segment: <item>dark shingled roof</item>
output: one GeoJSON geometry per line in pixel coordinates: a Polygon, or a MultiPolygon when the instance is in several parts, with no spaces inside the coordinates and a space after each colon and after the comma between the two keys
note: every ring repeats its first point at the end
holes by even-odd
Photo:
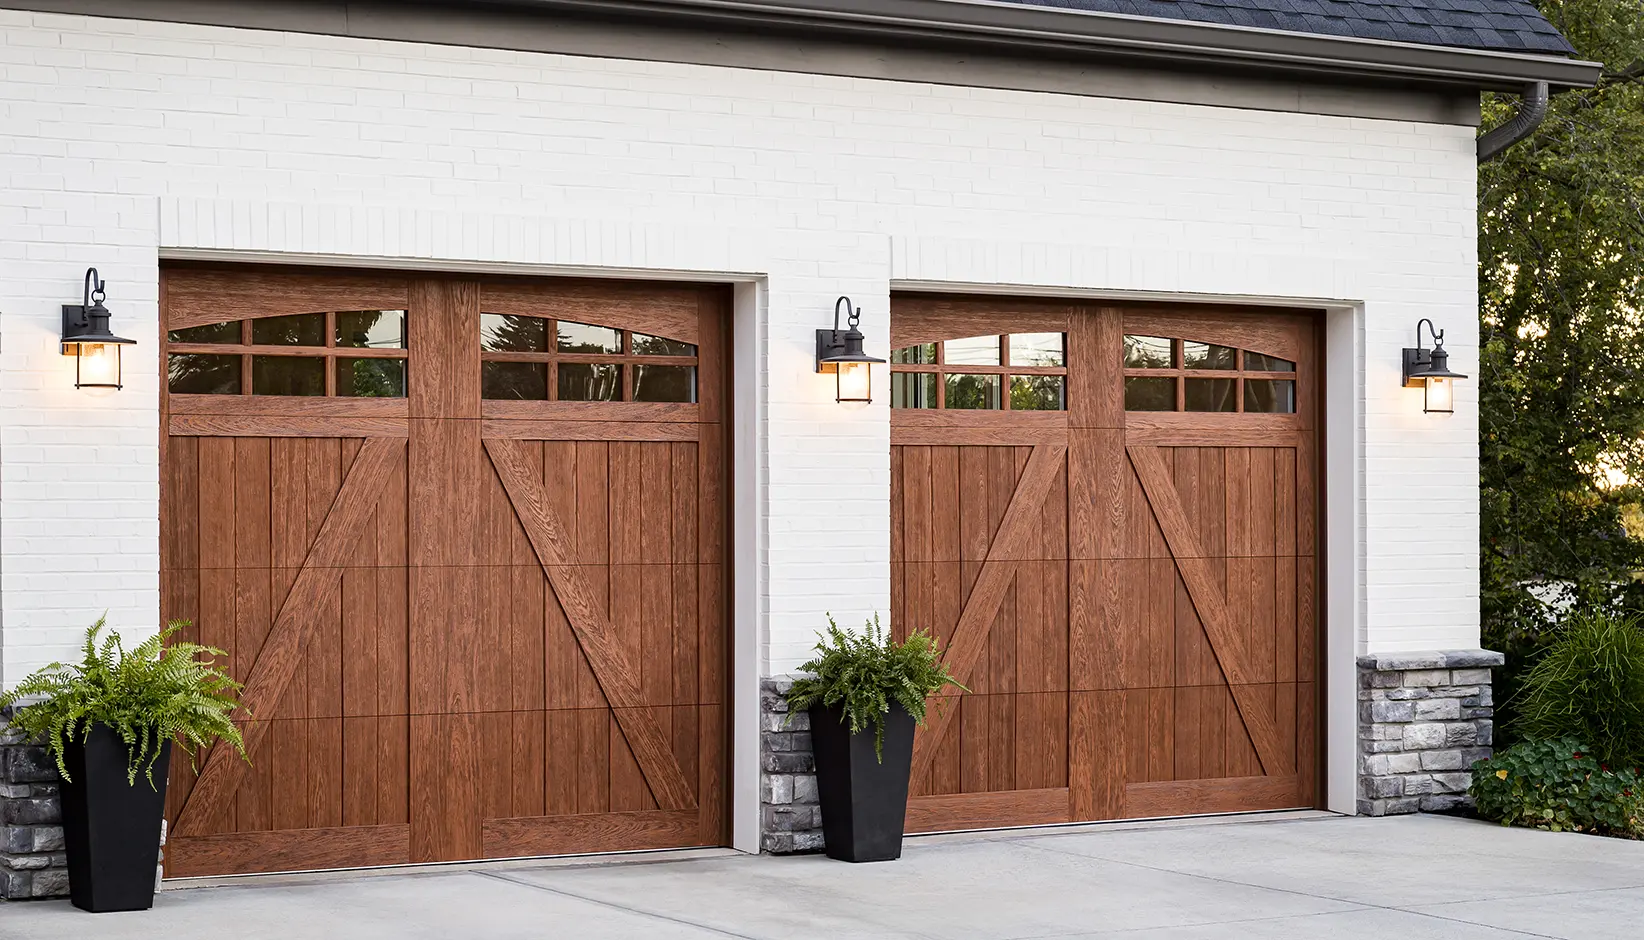
{"type": "Polygon", "coordinates": [[[1012,0],[1023,4],[1356,38],[1495,51],[1565,55],[1575,51],[1529,0],[1012,0]]]}

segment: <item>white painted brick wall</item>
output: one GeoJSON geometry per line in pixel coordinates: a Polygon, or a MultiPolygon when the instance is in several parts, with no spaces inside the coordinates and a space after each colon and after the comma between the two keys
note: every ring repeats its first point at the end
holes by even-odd
{"type": "Polygon", "coordinates": [[[891,280],[1279,298],[1331,298],[1363,306],[1362,421],[1329,428],[1359,440],[1363,528],[1358,566],[1364,593],[1358,645],[1368,652],[1477,645],[1476,383],[1462,383],[1455,417],[1429,418],[1398,381],[1399,352],[1423,315],[1447,328],[1453,367],[1476,372],[1474,163],[1471,128],[1291,114],[0,11],[0,608],[4,681],[69,652],[80,627],[106,607],[123,627],[152,628],[157,609],[156,272],[162,248],[248,249],[452,261],[738,273],[761,279],[766,333],[756,393],[763,413],[760,586],[766,668],[785,672],[804,658],[825,609],[849,623],[888,605],[888,466],[885,398],[857,411],[838,406],[811,367],[811,330],[825,324],[839,292],[863,303],[871,345],[883,351],[891,280]],[[72,362],[54,354],[59,304],[75,301],[86,265],[103,269],[118,330],[141,341],[119,394],[97,399],[71,389],[72,362]]]}

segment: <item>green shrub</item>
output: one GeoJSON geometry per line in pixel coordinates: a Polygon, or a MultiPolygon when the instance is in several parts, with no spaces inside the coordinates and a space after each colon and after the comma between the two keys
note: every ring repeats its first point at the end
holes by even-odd
{"type": "Polygon", "coordinates": [[[1612,770],[1576,740],[1564,739],[1521,743],[1473,765],[1470,791],[1480,816],[1509,825],[1555,831],[1571,831],[1644,838],[1644,789],[1636,771],[1630,768],[1612,770]]]}
{"type": "Polygon", "coordinates": [[[1522,684],[1512,700],[1516,733],[1524,740],[1571,738],[1589,743],[1601,761],[1616,767],[1644,766],[1644,628],[1636,616],[1587,611],[1574,613],[1562,624],[1549,647],[1522,678],[1522,684]]]}
{"type": "Polygon", "coordinates": [[[28,699],[41,699],[17,710],[11,722],[31,738],[44,741],[64,779],[69,779],[63,751],[66,741],[84,740],[93,723],[103,723],[118,733],[128,748],[128,783],[134,784],[140,766],[153,786],[153,766],[165,741],[175,740],[190,757],[217,739],[227,740],[245,758],[242,734],[231,719],[240,686],[206,657],[225,655],[219,650],[181,641],[167,645],[166,640],[187,623],[177,620],[128,652],[115,633],[98,642],[106,618],[100,618],[86,633],[80,664],[53,663],[32,674],[10,692],[0,696],[0,708],[28,699]]]}
{"type": "Polygon", "coordinates": [[[876,754],[881,761],[886,716],[893,701],[900,705],[923,727],[928,697],[949,684],[963,689],[940,660],[940,650],[931,634],[917,630],[899,644],[881,627],[876,614],[860,635],[842,631],[830,615],[827,633],[815,646],[816,656],[800,668],[811,676],[796,680],[786,696],[791,714],[818,704],[840,708],[852,734],[874,728],[876,754]]]}

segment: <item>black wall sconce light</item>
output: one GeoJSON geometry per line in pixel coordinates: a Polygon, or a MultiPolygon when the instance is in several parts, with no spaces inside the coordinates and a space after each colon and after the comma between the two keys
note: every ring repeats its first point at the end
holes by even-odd
{"type": "Polygon", "coordinates": [[[1417,347],[1403,349],[1403,368],[1404,386],[1408,388],[1421,387],[1425,389],[1424,411],[1430,413],[1454,413],[1454,382],[1468,376],[1450,370],[1448,366],[1448,354],[1443,347],[1443,332],[1435,330],[1431,320],[1424,318],[1417,324],[1417,347]],[[1421,345],[1421,330],[1424,323],[1433,341],[1433,347],[1430,351],[1421,345]]]}
{"type": "Polygon", "coordinates": [[[887,360],[868,356],[863,349],[864,335],[859,331],[860,308],[853,306],[849,298],[842,296],[836,302],[834,328],[816,330],[816,372],[836,374],[836,400],[840,402],[871,402],[871,363],[883,363],[887,360]],[[842,305],[847,313],[847,329],[839,330],[839,313],[842,305]]]}
{"type": "Polygon", "coordinates": [[[122,387],[121,346],[136,344],[133,340],[114,335],[109,329],[110,311],[102,304],[106,296],[105,285],[95,268],[88,268],[84,282],[83,305],[62,305],[62,324],[61,351],[63,355],[76,357],[76,388],[109,388],[118,389],[122,387]]]}

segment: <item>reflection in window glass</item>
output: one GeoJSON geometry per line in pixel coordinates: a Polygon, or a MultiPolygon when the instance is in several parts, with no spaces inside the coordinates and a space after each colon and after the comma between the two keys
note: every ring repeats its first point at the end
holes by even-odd
{"type": "MultiPolygon", "coordinates": [[[[656,402],[693,402],[697,401],[696,376],[696,366],[638,364],[634,368],[633,400],[656,402]]],[[[561,363],[560,368],[562,373],[568,364],[561,363]]]]}
{"type": "Polygon", "coordinates": [[[508,400],[546,400],[548,396],[548,364],[533,362],[498,362],[486,361],[481,364],[481,388],[482,398],[508,400]]]}
{"type": "Polygon", "coordinates": [[[168,332],[168,340],[177,343],[199,343],[240,344],[242,336],[240,320],[220,323],[202,325],[168,332]]]}
{"type": "Polygon", "coordinates": [[[1220,369],[1231,370],[1236,368],[1235,349],[1231,347],[1192,341],[1183,341],[1183,362],[1185,367],[1191,369],[1220,369]]]}
{"type": "Polygon", "coordinates": [[[890,361],[894,364],[935,364],[936,358],[936,343],[926,343],[893,350],[890,361]]]}
{"type": "Polygon", "coordinates": [[[181,394],[240,394],[242,358],[238,355],[219,355],[184,353],[169,354],[167,364],[169,392],[181,394]]]}
{"type": "Polygon", "coordinates": [[[1294,362],[1263,354],[1247,351],[1244,354],[1244,370],[1252,371],[1294,372],[1296,367],[1294,362]]]}
{"type": "Polygon", "coordinates": [[[305,396],[323,396],[325,392],[325,359],[287,356],[254,356],[252,360],[252,395],[305,396]]]}
{"type": "Polygon", "coordinates": [[[340,347],[361,348],[406,348],[405,325],[405,310],[375,310],[371,311],[346,311],[336,313],[336,331],[335,344],[340,347]]]}
{"type": "Polygon", "coordinates": [[[697,347],[694,345],[658,336],[636,333],[631,333],[632,353],[640,355],[697,356],[697,347]]]}
{"type": "Polygon", "coordinates": [[[1126,377],[1124,381],[1125,389],[1125,410],[1130,411],[1176,411],[1176,379],[1167,377],[1126,377]]]}
{"type": "Polygon", "coordinates": [[[357,358],[340,358],[336,359],[336,395],[348,397],[405,397],[406,361],[401,359],[357,358]]]}
{"type": "Polygon", "coordinates": [[[944,364],[977,365],[1000,365],[1000,337],[995,335],[948,340],[944,344],[944,364]]]}
{"type": "Polygon", "coordinates": [[[1001,405],[1001,392],[1002,376],[995,374],[949,374],[943,376],[945,383],[945,408],[950,409],[973,410],[982,409],[999,409],[1001,405]]]}
{"type": "Polygon", "coordinates": [[[1295,380],[1245,379],[1244,410],[1248,413],[1296,413],[1295,380]]]}
{"type": "MultiPolygon", "coordinates": [[[[252,321],[252,343],[260,345],[325,346],[325,315],[320,313],[259,318],[252,321]]],[[[255,383],[256,369],[254,365],[253,371],[255,383]]]]}
{"type": "Polygon", "coordinates": [[[1235,379],[1213,379],[1189,378],[1185,380],[1184,395],[1184,410],[1194,412],[1233,412],[1237,410],[1235,379]]]}
{"type": "Polygon", "coordinates": [[[1064,333],[1031,333],[1029,334],[1010,334],[1009,339],[1009,360],[1012,365],[1020,365],[1050,367],[1060,367],[1065,365],[1064,333]]]}
{"type": "Polygon", "coordinates": [[[1065,377],[1058,375],[1017,375],[1011,377],[1010,392],[1010,407],[1014,410],[1065,410],[1065,377]]]}
{"type": "Polygon", "coordinates": [[[481,313],[481,347],[487,351],[546,352],[548,347],[547,320],[536,317],[481,313]]]}
{"type": "Polygon", "coordinates": [[[891,408],[935,408],[937,404],[937,382],[938,376],[934,373],[891,373],[891,408]]]}
{"type": "MultiPolygon", "coordinates": [[[[1167,338],[1135,335],[1125,335],[1123,341],[1124,366],[1128,368],[1172,368],[1174,364],[1172,345],[1172,340],[1167,338]]],[[[1159,410],[1157,409],[1131,409],[1135,410],[1159,410]]]]}
{"type": "MultiPolygon", "coordinates": [[[[620,354],[622,350],[621,331],[611,328],[565,321],[557,321],[557,348],[559,352],[582,353],[607,353],[620,354]]],[[[578,400],[609,400],[607,399],[574,399],[578,400]]]]}
{"type": "Polygon", "coordinates": [[[557,399],[563,401],[621,401],[621,366],[614,364],[601,364],[560,362],[558,366],[557,399]]]}

